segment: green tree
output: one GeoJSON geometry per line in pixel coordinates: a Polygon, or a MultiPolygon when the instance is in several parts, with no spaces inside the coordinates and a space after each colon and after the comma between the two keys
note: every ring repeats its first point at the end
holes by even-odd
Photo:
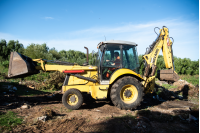
{"type": "Polygon", "coordinates": [[[144,69],[145,71],[144,62],[142,58],[142,55],[139,55],[138,57],[140,66],[139,73],[142,75],[144,75],[144,69]]]}
{"type": "Polygon", "coordinates": [[[15,40],[15,51],[19,53],[24,54],[24,47],[22,43],[19,43],[18,39],[16,42],[15,40]]]}
{"type": "Polygon", "coordinates": [[[49,51],[49,49],[45,43],[40,45],[39,44],[35,44],[33,43],[28,46],[27,47],[24,51],[24,55],[25,55],[33,59],[37,59],[40,58],[44,59],[53,60],[53,55],[49,53],[48,49],[49,51]]]}
{"type": "Polygon", "coordinates": [[[2,39],[0,42],[0,52],[1,50],[0,55],[0,59],[1,61],[7,58],[7,52],[8,54],[7,49],[7,47],[6,49],[7,44],[6,40],[2,39]]]}
{"type": "Polygon", "coordinates": [[[52,54],[53,58],[53,60],[58,60],[62,57],[61,56],[58,51],[54,48],[53,48],[49,50],[49,54],[52,54]]]}
{"type": "Polygon", "coordinates": [[[11,52],[14,51],[16,51],[23,54],[24,49],[23,44],[19,43],[18,39],[17,41],[11,40],[10,40],[7,44],[5,40],[1,40],[0,43],[0,52],[1,50],[0,55],[0,59],[3,60],[8,60],[11,52]]]}

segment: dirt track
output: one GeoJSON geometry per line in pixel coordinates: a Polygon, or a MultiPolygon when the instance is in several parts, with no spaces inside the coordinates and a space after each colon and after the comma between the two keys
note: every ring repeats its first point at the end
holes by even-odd
{"type": "MultiPolygon", "coordinates": [[[[23,97],[12,95],[5,95],[1,99],[2,103],[0,107],[0,111],[11,110],[15,112],[19,115],[24,117],[23,124],[13,128],[12,132],[51,132],[55,133],[62,132],[100,132],[109,133],[107,132],[116,133],[150,132],[154,133],[185,132],[199,132],[199,126],[198,121],[191,118],[198,118],[199,111],[199,107],[198,103],[189,100],[189,94],[187,99],[179,99],[175,98],[161,99],[156,98],[156,94],[149,94],[145,96],[143,101],[137,109],[132,111],[128,110],[121,110],[116,107],[109,101],[95,101],[90,98],[86,95],[85,101],[79,110],[69,110],[65,108],[61,101],[62,94],[52,94],[48,93],[46,94],[29,97],[23,97]],[[36,119],[42,116],[47,116],[48,120],[44,122],[36,119]],[[23,104],[27,105],[28,109],[24,109],[20,108],[23,104]],[[13,104],[6,104],[4,103],[11,100],[13,104]]],[[[195,87],[194,89],[198,90],[199,88],[195,87]]]]}

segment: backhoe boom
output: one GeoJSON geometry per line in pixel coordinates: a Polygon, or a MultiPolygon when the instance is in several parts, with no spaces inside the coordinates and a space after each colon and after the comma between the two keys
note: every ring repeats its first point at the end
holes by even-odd
{"type": "Polygon", "coordinates": [[[167,27],[163,26],[162,30],[161,28],[158,35],[158,36],[154,42],[153,43],[147,50],[143,58],[145,61],[145,71],[144,76],[146,77],[150,77],[155,75],[155,71],[157,67],[156,67],[158,56],[160,52],[161,48],[162,49],[165,65],[168,70],[161,70],[158,76],[162,80],[172,81],[176,81],[179,79],[174,67],[173,62],[173,57],[172,44],[173,44],[169,36],[169,31],[167,27]],[[151,74],[150,72],[151,70],[151,74]]]}

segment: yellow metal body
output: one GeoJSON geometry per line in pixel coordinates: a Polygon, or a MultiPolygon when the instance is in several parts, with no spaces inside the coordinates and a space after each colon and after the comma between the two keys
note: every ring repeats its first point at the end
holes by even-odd
{"type": "MultiPolygon", "coordinates": [[[[90,94],[95,99],[102,99],[107,98],[109,88],[115,81],[121,77],[126,76],[131,76],[135,77],[141,82],[145,89],[145,93],[148,93],[153,91],[154,90],[155,80],[155,76],[148,77],[144,77],[129,69],[123,68],[115,71],[111,76],[109,82],[110,83],[106,85],[102,85],[98,82],[95,83],[84,79],[81,79],[72,75],[70,77],[67,85],[62,86],[62,91],[63,93],[68,90],[73,88],[76,89],[80,90],[82,92],[86,92],[90,94]]],[[[171,55],[172,50],[171,48],[172,42],[169,37],[168,32],[169,34],[168,29],[164,27],[163,29],[160,29],[160,33],[159,38],[152,52],[143,56],[143,57],[150,66],[150,68],[154,65],[156,65],[158,56],[161,49],[162,48],[164,60],[165,62],[166,68],[172,68],[173,70],[172,53],[171,55]]],[[[40,66],[36,66],[36,69],[46,71],[58,71],[62,72],[64,70],[84,70],[84,73],[79,74],[82,76],[91,78],[97,80],[97,68],[96,66],[92,66],[66,65],[49,65],[42,59],[34,59],[32,60],[42,64],[40,66]]],[[[133,102],[137,97],[136,93],[137,91],[138,90],[131,85],[126,85],[122,90],[121,94],[124,94],[125,90],[129,90],[134,93],[128,98],[123,95],[121,95],[121,97],[125,103],[133,102]]],[[[71,104],[75,104],[73,103],[68,103],[71,104]]]]}
{"type": "Polygon", "coordinates": [[[163,29],[160,29],[160,35],[158,37],[158,41],[155,46],[152,52],[143,56],[143,57],[150,66],[151,69],[152,65],[156,65],[158,56],[160,52],[161,48],[162,48],[164,60],[166,67],[166,68],[170,68],[174,69],[173,66],[172,57],[173,59],[172,54],[172,50],[171,48],[172,42],[169,37],[169,33],[168,29],[164,27],[163,29]]]}
{"type": "Polygon", "coordinates": [[[86,84],[82,85],[70,85],[64,86],[62,87],[62,91],[63,93],[69,89],[74,89],[72,88],[80,90],[82,92],[88,92],[86,93],[91,94],[91,96],[95,99],[103,99],[107,98],[107,96],[109,85],[101,85],[97,83],[93,83],[93,85],[86,84]]]}
{"type": "Polygon", "coordinates": [[[129,69],[123,68],[122,69],[118,69],[118,70],[114,72],[110,79],[109,84],[115,83],[113,82],[119,77],[125,75],[130,75],[138,77],[139,79],[143,79],[141,75],[136,73],[136,72],[133,71],[129,69]]]}
{"type": "Polygon", "coordinates": [[[77,95],[75,94],[70,94],[67,98],[67,103],[72,106],[76,105],[78,103],[78,99],[79,100],[77,95]],[[72,98],[73,96],[75,101],[73,102],[69,99],[72,98]]]}
{"type": "MultiPolygon", "coordinates": [[[[96,83],[86,80],[78,78],[74,76],[70,76],[68,83],[69,84],[62,87],[62,91],[63,93],[69,89],[73,89],[72,88],[80,90],[82,92],[86,92],[90,94],[91,94],[91,96],[95,99],[103,99],[107,98],[108,88],[109,88],[109,84],[107,85],[100,85],[98,82],[96,83]]],[[[87,70],[83,73],[79,75],[92,78],[94,79],[97,79],[97,70],[88,70],[87,72],[87,70]]]]}
{"type": "MultiPolygon", "coordinates": [[[[69,89],[73,89],[71,88],[77,89],[82,92],[86,92],[91,94],[91,96],[95,99],[103,99],[107,98],[108,88],[109,88],[109,84],[107,85],[100,85],[98,82],[96,83],[83,79],[76,77],[72,75],[71,75],[68,82],[68,85],[66,85],[62,87],[62,91],[63,93],[69,89]]],[[[98,80],[97,79],[97,67],[95,66],[88,66],[72,65],[74,66],[66,65],[52,65],[46,64],[46,62],[44,60],[40,59],[34,59],[32,60],[42,64],[40,66],[36,66],[36,69],[46,71],[58,71],[62,72],[65,70],[84,70],[84,73],[82,73],[79,75],[86,77],[87,77],[98,80]]],[[[74,103],[69,103],[72,104],[74,103]]]]}
{"type": "MultiPolygon", "coordinates": [[[[107,98],[108,92],[108,90],[111,84],[112,84],[120,77],[126,75],[131,75],[139,79],[144,86],[149,88],[146,89],[149,90],[150,90],[150,86],[146,85],[150,82],[145,78],[144,78],[139,74],[129,69],[123,68],[121,69],[119,69],[113,73],[110,79],[109,84],[105,85],[101,85],[100,83],[96,83],[83,79],[71,75],[68,82],[68,85],[66,85],[62,87],[62,91],[63,93],[67,91],[69,89],[73,89],[71,88],[77,89],[82,92],[86,92],[90,94],[95,99],[103,99],[107,98]]],[[[36,66],[36,69],[46,71],[59,71],[61,72],[65,70],[84,70],[84,73],[82,73],[79,75],[86,77],[87,77],[98,80],[97,79],[97,67],[95,66],[82,66],[76,65],[72,66],[66,65],[52,65],[46,64],[46,62],[44,60],[40,59],[34,59],[32,60],[42,64],[40,66],[36,66]]],[[[133,97],[132,97],[128,99],[122,96],[123,100],[127,102],[131,101],[135,99],[135,94],[133,99],[133,97]]],[[[133,87],[129,87],[129,89],[133,92],[135,92],[135,89],[133,87]]],[[[74,103],[68,103],[71,105],[76,104],[74,103]]],[[[125,88],[124,92],[126,90],[125,88]]]]}
{"type": "Polygon", "coordinates": [[[123,103],[130,104],[132,103],[135,102],[135,100],[136,100],[138,96],[138,92],[136,87],[130,84],[123,86],[120,92],[120,98],[125,102],[123,103]],[[132,92],[130,93],[131,95],[129,97],[125,96],[125,93],[128,91],[132,92]]]}
{"type": "Polygon", "coordinates": [[[145,91],[144,89],[145,93],[148,93],[153,91],[154,90],[155,82],[155,76],[150,77],[146,78],[148,77],[143,77],[139,74],[138,74],[135,72],[129,69],[123,68],[121,69],[119,69],[113,73],[110,79],[110,80],[109,84],[113,84],[117,79],[123,76],[127,75],[135,77],[141,82],[145,89],[145,91]]]}

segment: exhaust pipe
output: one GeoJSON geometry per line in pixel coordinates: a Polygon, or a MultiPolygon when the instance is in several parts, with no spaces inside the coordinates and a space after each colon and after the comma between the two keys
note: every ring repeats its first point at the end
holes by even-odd
{"type": "Polygon", "coordinates": [[[19,53],[15,52],[11,52],[10,56],[9,67],[8,74],[8,78],[21,78],[31,75],[39,73],[39,69],[38,71],[35,67],[37,66],[37,62],[32,61],[32,59],[19,53]]]}

